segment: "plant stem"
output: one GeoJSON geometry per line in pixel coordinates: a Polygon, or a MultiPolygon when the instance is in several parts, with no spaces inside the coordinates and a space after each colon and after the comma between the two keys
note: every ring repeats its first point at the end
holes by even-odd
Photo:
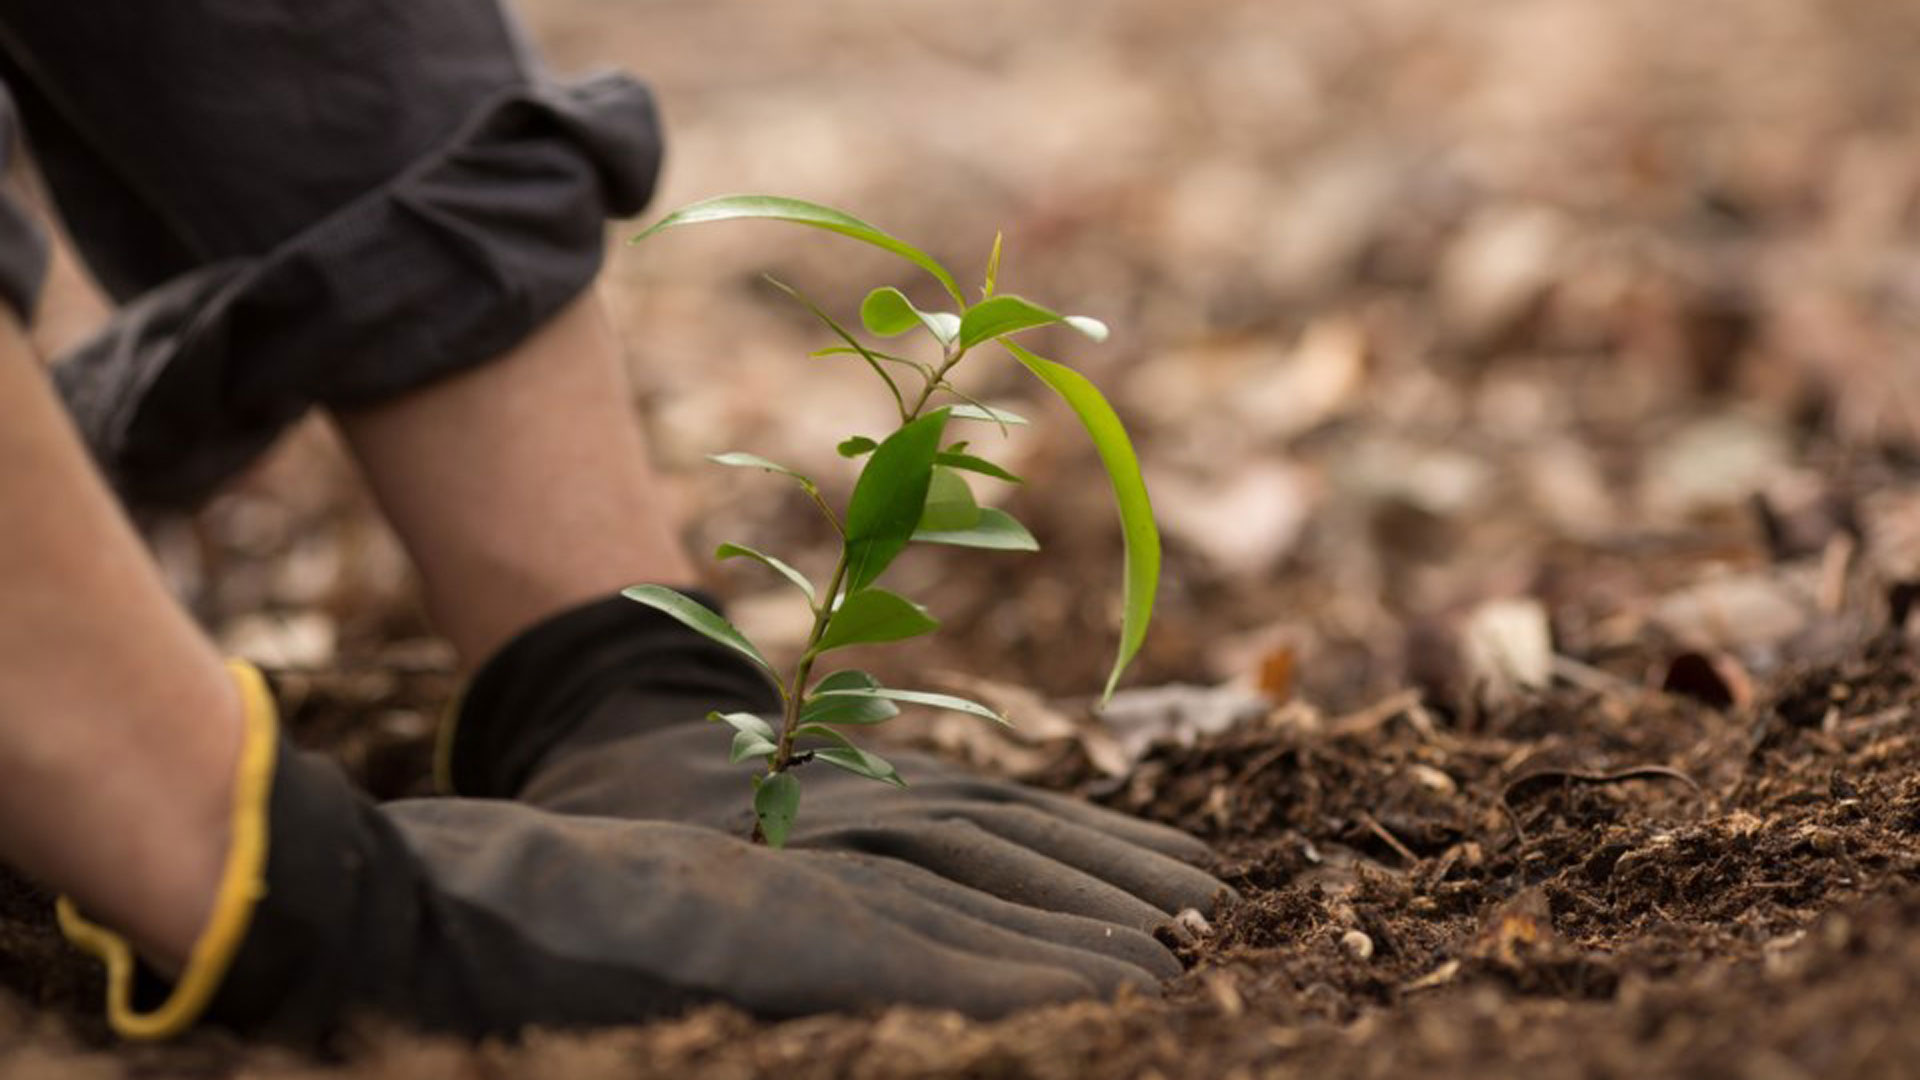
{"type": "Polygon", "coordinates": [[[800,712],[804,703],[806,686],[816,656],[814,649],[824,635],[835,608],[835,603],[845,579],[848,568],[848,556],[843,542],[842,551],[818,609],[804,649],[795,667],[789,690],[785,695],[782,726],[775,758],[767,774],[771,776],[787,769],[792,762],[795,733],[800,725],[800,712]]]}
{"type": "Polygon", "coordinates": [[[903,425],[917,418],[948,373],[966,355],[966,350],[957,348],[944,356],[941,364],[927,380],[910,413],[904,415],[903,425]]]}

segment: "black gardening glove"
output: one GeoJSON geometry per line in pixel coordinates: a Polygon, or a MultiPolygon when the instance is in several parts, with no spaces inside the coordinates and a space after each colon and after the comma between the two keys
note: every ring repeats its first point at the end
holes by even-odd
{"type": "MultiPolygon", "coordinates": [[[[710,711],[777,713],[776,693],[751,664],[651,608],[615,597],[548,620],[519,637],[484,667],[471,686],[444,756],[448,781],[461,793],[515,799],[568,813],[693,823],[747,837],[752,825],[748,768],[727,763],[728,731],[704,719],[710,711]]],[[[1226,886],[1191,864],[1205,858],[1206,847],[1185,834],[1015,783],[985,778],[921,754],[888,754],[909,786],[901,790],[821,765],[806,766],[799,817],[787,844],[808,851],[848,851],[888,857],[1029,908],[1084,917],[1129,932],[1152,932],[1189,907],[1207,914],[1226,886]]]]}
{"type": "Polygon", "coordinates": [[[62,924],[71,938],[109,962],[109,1019],[129,1037],[164,1037],[201,1020],[310,1044],[362,1012],[463,1034],[510,1033],[530,1023],[569,1026],[637,1021],[704,1002],[727,1001],[770,1018],[906,1002],[991,1017],[1040,1003],[1152,985],[1176,966],[1153,940],[1103,931],[1095,922],[1007,903],[897,860],[832,851],[773,851],[697,825],[567,815],[511,801],[445,798],[372,805],[329,762],[287,748],[275,731],[272,703],[256,673],[235,669],[248,703],[248,730],[234,803],[233,842],[209,923],[178,978],[163,981],[138,962],[124,940],[62,904],[62,924]]]}

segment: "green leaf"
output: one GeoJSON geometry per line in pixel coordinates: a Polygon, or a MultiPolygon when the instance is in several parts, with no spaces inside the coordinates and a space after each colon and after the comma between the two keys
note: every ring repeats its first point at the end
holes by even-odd
{"type": "Polygon", "coordinates": [[[1133,446],[1119,417],[1094,385],[1078,372],[1003,340],[1002,346],[1069,404],[1087,430],[1112,483],[1121,522],[1125,554],[1122,632],[1116,659],[1103,692],[1102,702],[1111,697],[1122,673],[1141,647],[1151,619],[1159,578],[1161,547],[1148,493],[1133,446]]]}
{"type": "MultiPolygon", "coordinates": [[[[820,699],[810,695],[802,706],[800,717],[803,724],[839,725],[869,725],[881,723],[898,715],[899,711],[894,704],[883,699],[820,699]]],[[[843,689],[871,689],[880,687],[879,681],[865,671],[845,670],[829,675],[815,683],[812,694],[843,689]]]]}
{"type": "Polygon", "coordinates": [[[761,456],[745,452],[733,451],[707,455],[708,460],[725,466],[743,468],[753,468],[790,477],[809,490],[815,490],[816,486],[813,480],[800,472],[761,456]]]}
{"type": "Polygon", "coordinates": [[[1066,324],[1095,341],[1104,341],[1108,335],[1107,327],[1097,320],[1081,316],[1065,316],[1014,295],[1004,294],[983,301],[966,311],[959,334],[959,346],[968,348],[997,337],[1045,325],[1066,324]]]}
{"type": "Polygon", "coordinates": [[[656,585],[638,585],[622,590],[622,596],[659,610],[699,633],[743,655],[762,669],[779,686],[779,677],[769,662],[741,632],[725,619],[698,602],[671,589],[656,585]]]}
{"type": "Polygon", "coordinates": [[[923,706],[968,714],[1009,726],[1011,722],[987,706],[956,696],[923,691],[901,690],[883,687],[859,688],[847,688],[816,692],[815,700],[866,700],[877,699],[923,706]]]}
{"type": "Polygon", "coordinates": [[[914,534],[926,531],[956,531],[968,529],[978,522],[981,511],[967,482],[953,470],[939,466],[934,466],[924,509],[914,534]]]}
{"type": "Polygon", "coordinates": [[[1029,423],[1027,419],[1011,411],[995,407],[969,404],[948,406],[948,411],[952,419],[973,420],[1013,426],[1023,426],[1029,423]]]}
{"type": "Polygon", "coordinates": [[[849,595],[832,615],[824,632],[812,651],[816,655],[839,647],[900,640],[926,634],[940,625],[923,607],[899,595],[880,588],[868,588],[849,595]]]}
{"type": "Polygon", "coordinates": [[[709,722],[723,723],[731,727],[737,732],[770,741],[776,740],[777,736],[770,724],[763,718],[757,715],[743,712],[723,713],[716,711],[709,713],[707,717],[709,722]]]}
{"type": "Polygon", "coordinates": [[[935,372],[926,363],[878,350],[862,347],[857,349],[846,345],[820,347],[810,351],[808,356],[816,358],[845,355],[863,357],[870,362],[881,361],[910,367],[930,378],[935,372]]]}
{"type": "Polygon", "coordinates": [[[740,731],[735,733],[729,755],[729,764],[738,764],[750,758],[777,754],[778,748],[775,743],[750,732],[740,731]]]}
{"type": "Polygon", "coordinates": [[[874,581],[904,548],[919,522],[931,482],[932,465],[949,410],[942,408],[902,426],[877,447],[865,465],[850,497],[845,526],[848,593],[856,593],[874,581]]]}
{"type": "Polygon", "coordinates": [[[753,803],[760,830],[768,846],[777,849],[784,846],[796,816],[800,798],[800,785],[798,780],[789,770],[771,775],[760,781],[755,789],[753,803]]]}
{"type": "Polygon", "coordinates": [[[841,732],[815,725],[798,728],[795,736],[811,736],[825,739],[836,744],[832,747],[811,749],[814,758],[834,765],[867,778],[881,781],[903,788],[907,786],[893,765],[877,755],[859,748],[841,732]]]}
{"type": "MultiPolygon", "coordinates": [[[[958,449],[951,448],[936,455],[935,459],[936,465],[973,472],[1014,484],[1020,484],[1024,482],[1021,477],[988,460],[959,452],[958,449]]],[[[963,447],[965,443],[957,443],[955,447],[963,447]]]]}
{"type": "Polygon", "coordinates": [[[762,195],[730,195],[703,200],[676,210],[632,239],[631,243],[637,243],[667,229],[693,224],[740,219],[776,220],[833,231],[898,255],[931,274],[959,304],[965,305],[964,298],[952,275],[930,255],[866,222],[833,208],[793,198],[762,195]]]}
{"type": "Polygon", "coordinates": [[[719,545],[715,554],[716,559],[723,560],[738,557],[750,558],[775,571],[793,584],[805,594],[810,604],[817,604],[815,586],[803,573],[782,560],[747,546],[727,542],[719,545]]]}
{"type": "Polygon", "coordinates": [[[952,546],[1009,551],[1038,551],[1039,544],[1029,531],[1009,514],[995,508],[983,507],[975,524],[968,529],[948,531],[919,530],[910,538],[915,542],[946,544],[952,546]]]}
{"type": "Polygon", "coordinates": [[[994,242],[986,266],[982,291],[982,300],[990,299],[995,295],[1002,253],[1003,233],[997,230],[994,242]]]}
{"type": "Polygon", "coordinates": [[[896,287],[880,287],[871,291],[864,300],[861,309],[862,322],[869,331],[882,337],[892,337],[922,326],[944,345],[951,343],[959,325],[959,317],[947,312],[922,312],[896,287]]]}
{"type": "Polygon", "coordinates": [[[835,449],[842,456],[850,459],[860,457],[874,450],[878,445],[876,441],[866,436],[854,436],[840,442],[835,449]]]}

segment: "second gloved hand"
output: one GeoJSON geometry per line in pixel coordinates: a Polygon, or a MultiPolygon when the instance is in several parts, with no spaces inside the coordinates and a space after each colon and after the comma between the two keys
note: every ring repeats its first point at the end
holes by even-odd
{"type": "MultiPolygon", "coordinates": [[[[727,731],[703,719],[713,710],[777,713],[778,697],[754,667],[652,609],[615,598],[559,615],[522,634],[483,669],[469,691],[445,759],[452,784],[463,794],[509,797],[566,813],[696,823],[746,837],[752,825],[748,767],[726,762],[727,731]]],[[[883,856],[1037,912],[1070,914],[1128,934],[1148,934],[1186,908],[1210,912],[1227,887],[1194,864],[1206,857],[1206,846],[1183,833],[1018,784],[978,776],[921,754],[889,754],[909,786],[900,790],[820,765],[804,766],[802,807],[788,846],[883,856]]]]}

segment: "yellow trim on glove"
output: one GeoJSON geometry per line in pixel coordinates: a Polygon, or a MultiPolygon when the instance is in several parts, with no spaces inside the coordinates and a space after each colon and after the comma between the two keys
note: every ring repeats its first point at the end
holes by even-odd
{"type": "Polygon", "coordinates": [[[444,795],[457,795],[453,774],[453,752],[458,733],[458,724],[466,694],[464,686],[446,707],[436,731],[432,768],[432,776],[435,794],[444,795]]]}
{"type": "Polygon", "coordinates": [[[100,959],[107,967],[107,1014],[112,1028],[124,1038],[144,1040],[164,1039],[185,1031],[200,1018],[224,980],[249,927],[255,905],[266,893],[265,873],[268,844],[268,816],[278,735],[277,710],[264,678],[250,663],[231,659],[227,669],[240,691],[245,719],[241,754],[235,780],[229,847],[211,914],[167,1000],[151,1012],[138,1012],[131,1001],[137,963],[132,947],[118,934],[84,918],[70,900],[62,896],[56,905],[60,927],[70,942],[100,959]]]}

